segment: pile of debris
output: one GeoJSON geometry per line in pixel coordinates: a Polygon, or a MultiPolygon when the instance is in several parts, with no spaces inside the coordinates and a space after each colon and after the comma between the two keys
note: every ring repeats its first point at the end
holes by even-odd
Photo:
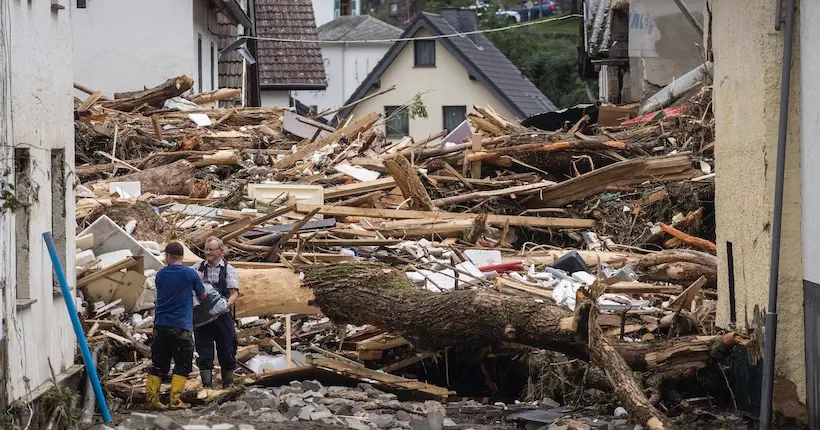
{"type": "MultiPolygon", "coordinates": [[[[174,239],[187,245],[185,263],[200,262],[205,240],[212,235],[225,242],[231,262],[238,270],[242,292],[236,308],[240,363],[246,384],[269,386],[322,373],[373,383],[385,390],[443,401],[454,395],[449,362],[477,356],[486,396],[504,395],[503,373],[484,364],[488,357],[526,357],[543,348],[590,361],[603,371],[619,401],[641,425],[658,419],[658,407],[683,413],[695,406],[660,392],[648,401],[628,371],[677,370],[648,384],[659,391],[661,382],[712,369],[716,358],[750,339],[735,333],[720,333],[714,326],[717,273],[714,239],[713,124],[709,88],[677,106],[637,118],[631,108],[616,108],[625,119],[607,128],[585,115],[555,131],[540,130],[499,116],[490,108],[477,106],[459,128],[423,139],[386,139],[378,112],[332,126],[285,108],[208,109],[201,106],[219,100],[219,93],[183,99],[191,80],[183,76],[151,89],[106,100],[92,90],[87,100],[76,100],[77,179],[77,270],[88,339],[109,344],[108,391],[128,402],[139,400],[150,340],[154,291],[153,276],[162,266],[161,246],[174,239]]],[[[188,399],[200,404],[237,395],[236,390],[203,393],[191,378],[188,399]]],[[[532,394],[542,382],[530,376],[527,386],[507,388],[532,394]]]]}

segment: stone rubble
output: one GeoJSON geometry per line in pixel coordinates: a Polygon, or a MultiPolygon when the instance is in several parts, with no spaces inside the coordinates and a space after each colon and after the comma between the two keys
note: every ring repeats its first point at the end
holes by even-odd
{"type": "MultiPolygon", "coordinates": [[[[629,422],[626,416],[613,416],[597,417],[573,416],[573,408],[562,407],[552,399],[544,399],[538,402],[507,404],[501,403],[489,404],[468,400],[443,404],[435,401],[416,402],[412,401],[400,402],[395,394],[386,393],[364,382],[356,387],[324,386],[317,381],[294,381],[289,385],[272,388],[250,387],[236,400],[166,414],[134,412],[115,428],[101,425],[94,427],[99,430],[254,430],[258,424],[267,429],[271,424],[301,421],[321,423],[326,426],[359,430],[409,429],[414,430],[461,430],[508,429],[523,428],[531,430],[639,430],[641,426],[629,422]],[[221,417],[245,424],[220,423],[221,417]]],[[[622,411],[616,410],[614,415],[622,415],[622,411]]]]}
{"type": "MultiPolygon", "coordinates": [[[[312,421],[334,426],[365,430],[382,429],[430,429],[441,430],[445,419],[446,409],[441,403],[433,401],[419,402],[399,402],[396,395],[384,392],[364,383],[355,388],[337,386],[325,387],[317,381],[293,381],[290,385],[273,388],[250,388],[238,399],[218,405],[214,404],[184,412],[204,415],[183,422],[179,417],[175,420],[165,414],[134,412],[115,429],[120,430],[170,430],[174,429],[191,430],[254,430],[254,423],[280,423],[290,421],[312,421]],[[248,423],[240,425],[214,422],[218,416],[248,423]]],[[[448,420],[452,428],[459,428],[453,420],[448,420]]]]}

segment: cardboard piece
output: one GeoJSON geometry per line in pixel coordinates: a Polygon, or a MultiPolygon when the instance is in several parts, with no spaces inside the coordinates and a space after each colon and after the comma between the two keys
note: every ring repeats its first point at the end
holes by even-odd
{"type": "Polygon", "coordinates": [[[91,299],[108,303],[121,298],[121,306],[128,312],[132,312],[138,299],[144,292],[146,278],[142,273],[129,270],[125,272],[116,272],[108,275],[87,285],[86,289],[91,299]]]}

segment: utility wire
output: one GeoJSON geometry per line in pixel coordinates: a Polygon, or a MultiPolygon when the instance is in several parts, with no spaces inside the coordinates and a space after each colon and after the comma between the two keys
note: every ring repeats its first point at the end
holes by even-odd
{"type": "Polygon", "coordinates": [[[511,30],[535,25],[561,21],[582,16],[578,14],[569,14],[559,17],[550,18],[538,21],[533,21],[506,26],[497,28],[489,29],[438,35],[413,37],[382,39],[356,40],[311,40],[282,38],[255,36],[238,36],[237,40],[250,40],[297,43],[338,44],[388,43],[424,40],[432,40],[459,37],[463,37],[476,34],[492,33],[511,30]]]}

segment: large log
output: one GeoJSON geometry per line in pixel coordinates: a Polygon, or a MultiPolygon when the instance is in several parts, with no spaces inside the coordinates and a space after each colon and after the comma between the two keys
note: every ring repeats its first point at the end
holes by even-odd
{"type": "Polygon", "coordinates": [[[591,354],[592,363],[603,370],[612,387],[614,393],[632,417],[651,430],[671,430],[677,428],[669,418],[652,405],[644,393],[643,389],[634,377],[628,365],[624,359],[618,352],[612,340],[605,336],[597,322],[599,313],[596,305],[590,303],[589,320],[589,350],[591,354]]]}
{"type": "Polygon", "coordinates": [[[309,289],[302,288],[298,273],[288,268],[272,268],[270,269],[237,269],[240,286],[240,296],[236,303],[236,317],[258,316],[262,317],[277,314],[316,314],[319,310],[307,304],[313,297],[309,289]]]}
{"type": "Polygon", "coordinates": [[[193,182],[195,170],[194,166],[186,160],[180,160],[173,163],[105,180],[92,182],[85,185],[90,187],[97,195],[108,195],[109,191],[109,182],[140,182],[142,193],[166,194],[179,195],[190,195],[193,189],[193,182]]]}
{"type": "MultiPolygon", "coordinates": [[[[446,294],[434,293],[415,287],[403,274],[383,264],[358,262],[353,264],[338,264],[331,266],[304,266],[304,285],[313,289],[315,299],[311,302],[335,322],[359,325],[369,324],[403,337],[418,348],[435,351],[450,347],[467,346],[471,347],[496,345],[502,342],[512,342],[560,352],[587,360],[589,356],[586,331],[578,329],[578,320],[570,310],[552,303],[539,303],[531,298],[505,295],[494,291],[480,290],[458,290],[446,294]]],[[[733,334],[721,336],[692,336],[644,342],[627,342],[613,339],[613,345],[633,370],[703,368],[713,359],[724,357],[742,338],[733,334]]]]}
{"type": "Polygon", "coordinates": [[[132,94],[126,97],[109,101],[104,101],[100,104],[104,107],[121,111],[129,112],[143,105],[149,105],[159,107],[167,100],[180,95],[193,87],[193,79],[185,75],[168,80],[159,86],[132,94]]]}

